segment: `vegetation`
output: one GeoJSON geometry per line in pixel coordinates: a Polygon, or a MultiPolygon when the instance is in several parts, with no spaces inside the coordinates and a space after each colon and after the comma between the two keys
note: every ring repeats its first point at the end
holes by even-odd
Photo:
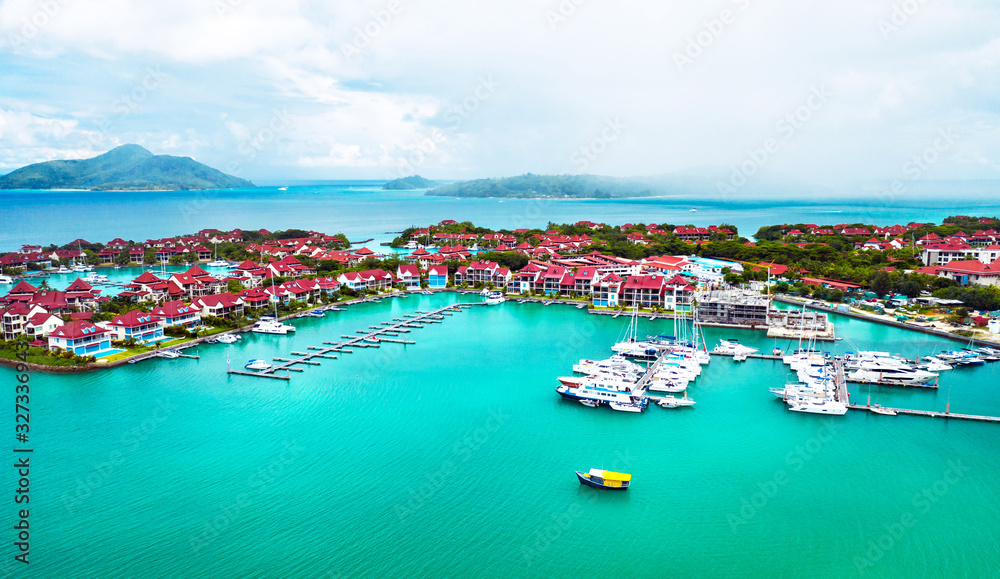
{"type": "Polygon", "coordinates": [[[445,185],[426,192],[431,196],[459,197],[540,198],[583,198],[608,199],[634,197],[646,197],[654,195],[648,184],[622,178],[607,177],[591,175],[537,175],[529,174],[513,177],[482,179],[445,185]]]}
{"type": "Polygon", "coordinates": [[[156,155],[137,145],[123,145],[94,158],[82,160],[59,160],[33,164],[14,171],[0,178],[0,189],[54,189],[59,188],[101,190],[185,190],[238,188],[255,187],[251,182],[231,176],[186,157],[156,155]]]}
{"type": "Polygon", "coordinates": [[[390,181],[383,185],[382,190],[402,190],[425,189],[435,186],[435,182],[424,178],[418,175],[414,175],[407,177],[401,178],[390,181]]]}

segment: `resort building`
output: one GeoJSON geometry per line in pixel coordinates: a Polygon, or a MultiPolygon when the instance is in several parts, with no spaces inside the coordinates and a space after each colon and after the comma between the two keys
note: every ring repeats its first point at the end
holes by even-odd
{"type": "Polygon", "coordinates": [[[8,341],[25,334],[25,329],[31,310],[27,304],[20,302],[16,302],[9,305],[6,309],[0,310],[0,328],[3,340],[8,341]]]}
{"type": "Polygon", "coordinates": [[[223,317],[235,317],[242,316],[244,312],[244,301],[240,296],[227,293],[200,297],[193,300],[192,304],[200,310],[202,316],[223,317]]]}
{"type": "Polygon", "coordinates": [[[43,312],[39,312],[29,317],[24,325],[24,333],[34,341],[42,340],[46,338],[58,327],[64,325],[63,319],[55,315],[43,312]]]}
{"type": "Polygon", "coordinates": [[[50,350],[58,350],[69,351],[79,356],[100,356],[111,352],[111,334],[108,330],[101,328],[86,320],[75,320],[55,329],[48,337],[48,346],[50,350]]]}
{"type": "Polygon", "coordinates": [[[165,327],[176,326],[180,326],[190,330],[201,325],[201,313],[196,306],[187,304],[182,301],[179,300],[167,302],[160,306],[152,309],[151,313],[162,320],[165,327]]]}
{"type": "Polygon", "coordinates": [[[447,266],[441,265],[435,265],[428,268],[428,286],[432,289],[443,289],[447,287],[448,281],[448,270],[447,266]]]}
{"type": "Polygon", "coordinates": [[[1000,286],[1000,260],[986,264],[979,260],[954,260],[940,266],[938,276],[955,280],[959,285],[1000,286]]]}
{"type": "Polygon", "coordinates": [[[622,284],[622,278],[612,273],[606,275],[598,281],[595,281],[592,287],[592,302],[594,307],[616,308],[619,303],[619,296],[622,284]]]}
{"type": "Polygon", "coordinates": [[[125,314],[116,316],[104,326],[111,334],[115,340],[121,341],[131,339],[141,343],[147,343],[162,340],[164,336],[164,325],[162,319],[151,314],[140,310],[133,310],[125,314]]]}
{"type": "Polygon", "coordinates": [[[340,274],[337,279],[340,284],[349,288],[355,291],[364,290],[389,290],[392,288],[393,278],[392,274],[381,269],[376,269],[357,272],[348,272],[340,274]]]}
{"type": "Polygon", "coordinates": [[[398,281],[407,290],[420,289],[421,283],[421,277],[419,267],[415,264],[400,264],[397,269],[396,277],[398,281]]]}

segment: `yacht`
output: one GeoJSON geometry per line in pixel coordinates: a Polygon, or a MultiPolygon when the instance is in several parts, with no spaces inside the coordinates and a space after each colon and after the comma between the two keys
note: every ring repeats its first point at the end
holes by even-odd
{"type": "Polygon", "coordinates": [[[214,248],[215,252],[213,260],[205,265],[208,267],[219,268],[227,268],[231,266],[231,265],[227,260],[218,258],[217,253],[218,245],[216,244],[214,248]]]}
{"type": "Polygon", "coordinates": [[[286,335],[289,332],[293,332],[297,329],[295,327],[278,321],[275,317],[269,316],[263,316],[252,326],[251,331],[255,333],[276,334],[286,335]]]}
{"type": "Polygon", "coordinates": [[[91,272],[82,280],[90,284],[100,284],[108,282],[108,276],[91,272]]]}
{"type": "Polygon", "coordinates": [[[490,291],[485,294],[485,298],[484,302],[488,305],[498,305],[504,303],[505,299],[503,292],[497,291],[490,291]]]}
{"type": "Polygon", "coordinates": [[[613,356],[605,360],[598,361],[587,359],[581,359],[578,364],[573,366],[573,371],[578,373],[587,374],[610,373],[620,372],[623,373],[641,373],[643,368],[639,365],[629,361],[624,356],[613,356]]]}
{"type": "Polygon", "coordinates": [[[617,402],[609,402],[608,405],[614,410],[623,412],[642,413],[648,405],[648,399],[643,397],[642,402],[631,402],[627,403],[617,402]]]}
{"type": "Polygon", "coordinates": [[[409,250],[414,250],[418,249],[419,246],[417,242],[412,240],[405,244],[403,248],[409,250]]]}
{"type": "Polygon", "coordinates": [[[847,374],[847,380],[852,382],[873,383],[904,386],[913,385],[926,385],[932,383],[938,378],[938,374],[912,368],[890,368],[874,366],[863,362],[861,367],[847,374]]]}
{"type": "Polygon", "coordinates": [[[898,412],[894,409],[883,407],[877,404],[870,407],[869,410],[874,413],[882,415],[893,416],[897,416],[898,412]]]}
{"type": "Polygon", "coordinates": [[[834,400],[824,399],[825,400],[807,401],[800,401],[790,404],[789,411],[818,414],[839,415],[845,415],[848,409],[847,406],[834,400]]]}
{"type": "Polygon", "coordinates": [[[757,353],[758,349],[740,344],[738,340],[732,339],[721,339],[718,345],[713,350],[714,353],[729,355],[748,354],[757,353]]]}
{"type": "Polygon", "coordinates": [[[272,365],[264,360],[260,359],[251,359],[244,367],[249,370],[253,370],[262,371],[271,369],[272,365]]]}
{"type": "Polygon", "coordinates": [[[686,391],[689,383],[685,380],[679,379],[661,378],[655,377],[648,382],[647,387],[648,390],[657,392],[678,393],[686,391]]]}
{"type": "Polygon", "coordinates": [[[239,337],[232,334],[225,334],[220,336],[216,339],[218,343],[231,344],[237,342],[239,339],[239,337]]]}
{"type": "Polygon", "coordinates": [[[657,401],[658,405],[665,408],[671,408],[690,407],[696,404],[694,400],[688,399],[686,395],[682,398],[670,397],[664,397],[657,401]]]}
{"type": "Polygon", "coordinates": [[[88,272],[94,270],[93,266],[90,266],[82,263],[72,267],[72,272],[88,272]]]}
{"type": "Polygon", "coordinates": [[[644,402],[648,402],[648,398],[632,395],[630,391],[622,391],[600,387],[589,383],[585,383],[578,387],[560,385],[556,390],[564,399],[575,401],[589,400],[618,406],[622,411],[632,411],[633,406],[644,408],[644,402]]]}
{"type": "Polygon", "coordinates": [[[736,362],[743,362],[747,360],[748,354],[746,353],[738,353],[733,356],[733,361],[736,362]]]}
{"type": "Polygon", "coordinates": [[[73,273],[74,270],[66,267],[67,266],[61,265],[57,271],[55,272],[58,274],[68,274],[73,273]]]}
{"type": "Polygon", "coordinates": [[[169,350],[164,350],[158,353],[158,357],[169,359],[174,359],[179,358],[180,352],[176,350],[171,349],[169,350]]]}
{"type": "Polygon", "coordinates": [[[0,275],[0,284],[13,284],[13,280],[10,276],[4,275],[0,275]]]}

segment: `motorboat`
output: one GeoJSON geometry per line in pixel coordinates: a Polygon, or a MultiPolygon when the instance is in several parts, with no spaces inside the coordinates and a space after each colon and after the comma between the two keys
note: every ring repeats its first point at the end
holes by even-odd
{"type": "Polygon", "coordinates": [[[733,355],[757,353],[758,349],[740,344],[738,340],[732,339],[721,339],[718,345],[713,350],[714,353],[726,355],[733,355]]]}
{"type": "Polygon", "coordinates": [[[55,272],[58,274],[70,274],[74,272],[74,270],[66,267],[67,266],[61,265],[57,271],[55,272]]]}
{"type": "Polygon", "coordinates": [[[108,276],[92,272],[83,278],[83,282],[84,281],[90,284],[102,284],[108,282],[108,276]]]}
{"type": "Polygon", "coordinates": [[[575,471],[579,481],[581,484],[595,488],[609,490],[626,490],[630,487],[631,476],[630,474],[614,472],[600,469],[592,468],[587,472],[575,471]]]}
{"type": "Polygon", "coordinates": [[[897,416],[898,412],[894,409],[883,407],[877,404],[870,407],[869,408],[870,411],[877,414],[889,416],[897,416]]]}
{"type": "Polygon", "coordinates": [[[415,241],[410,240],[407,244],[405,244],[403,248],[409,250],[414,250],[418,249],[418,243],[415,241]]]}
{"type": "Polygon", "coordinates": [[[847,374],[846,379],[852,382],[885,384],[902,386],[915,385],[925,385],[930,384],[938,378],[938,374],[914,368],[890,368],[871,366],[863,362],[861,367],[847,374]]]}
{"type": "Polygon", "coordinates": [[[12,277],[5,275],[0,275],[0,284],[13,284],[13,281],[12,277]]]}
{"type": "Polygon", "coordinates": [[[744,353],[740,353],[734,354],[733,359],[734,362],[742,362],[746,361],[748,357],[748,353],[744,353]]]}
{"type": "Polygon", "coordinates": [[[498,305],[503,303],[506,301],[503,293],[499,291],[491,291],[486,293],[484,302],[488,305],[498,305]]]}
{"type": "Polygon", "coordinates": [[[284,324],[271,316],[263,316],[252,326],[251,331],[255,333],[274,334],[284,335],[290,332],[293,332],[297,329],[293,326],[288,324],[284,324]]]}
{"type": "Polygon", "coordinates": [[[845,415],[848,409],[845,404],[832,400],[827,399],[812,401],[797,401],[790,404],[789,411],[817,414],[838,415],[845,415]]]}
{"type": "Polygon", "coordinates": [[[169,359],[175,359],[180,357],[180,352],[176,350],[172,349],[164,350],[158,353],[158,357],[169,359]]]}
{"type": "Polygon", "coordinates": [[[682,398],[670,397],[664,397],[657,401],[658,405],[665,408],[671,408],[690,407],[695,405],[695,401],[688,399],[686,395],[682,398]]]}
{"type": "Polygon", "coordinates": [[[593,408],[598,406],[602,404],[600,401],[590,400],[579,400],[580,403],[585,406],[593,408]]]}
{"type": "Polygon", "coordinates": [[[614,410],[623,412],[640,413],[646,408],[647,403],[632,402],[628,403],[616,402],[609,402],[608,405],[614,410]]]}
{"type": "Polygon", "coordinates": [[[220,336],[215,340],[219,343],[228,344],[232,344],[239,341],[240,337],[233,334],[225,334],[220,336]]]}
{"type": "Polygon", "coordinates": [[[249,370],[263,371],[271,369],[273,365],[262,359],[251,359],[244,367],[249,370]]]}

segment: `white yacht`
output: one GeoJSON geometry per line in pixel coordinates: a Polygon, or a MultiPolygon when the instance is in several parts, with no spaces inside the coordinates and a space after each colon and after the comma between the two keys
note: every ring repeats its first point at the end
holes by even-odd
{"type": "Polygon", "coordinates": [[[738,340],[732,339],[721,339],[718,345],[713,350],[714,353],[730,355],[749,354],[757,353],[758,349],[740,344],[738,340]]]}
{"type": "Polygon", "coordinates": [[[255,333],[274,334],[279,334],[284,335],[297,329],[294,326],[280,322],[275,317],[269,316],[263,316],[252,326],[251,331],[255,333]]]}
{"type": "Polygon", "coordinates": [[[901,386],[930,384],[938,378],[938,374],[913,368],[905,367],[894,368],[884,367],[868,362],[863,362],[861,367],[849,373],[846,377],[849,382],[876,383],[901,386]]]}
{"type": "Polygon", "coordinates": [[[624,356],[614,356],[605,360],[598,361],[587,359],[581,359],[578,364],[573,366],[573,371],[582,374],[619,373],[641,373],[643,368],[639,365],[629,361],[624,356]]]}
{"type": "Polygon", "coordinates": [[[90,284],[100,284],[108,282],[108,276],[92,272],[83,278],[83,282],[84,281],[90,284]]]}
{"type": "Polygon", "coordinates": [[[229,344],[236,343],[239,339],[237,335],[231,334],[225,334],[218,337],[217,340],[218,343],[229,344]]]}
{"type": "Polygon", "coordinates": [[[0,284],[13,284],[13,279],[9,276],[0,274],[0,284]]]}
{"type": "Polygon", "coordinates": [[[498,305],[503,303],[506,301],[503,292],[497,291],[490,291],[485,294],[485,298],[484,302],[488,305],[498,305]]]}
{"type": "Polygon", "coordinates": [[[68,274],[73,273],[74,270],[66,267],[67,266],[61,265],[57,271],[55,272],[58,274],[68,274]]]}
{"type": "Polygon", "coordinates": [[[686,395],[682,398],[670,397],[664,397],[657,401],[658,405],[665,408],[671,408],[690,407],[695,405],[695,401],[689,399],[686,395]]]}
{"type": "Polygon", "coordinates": [[[576,387],[561,385],[555,390],[565,399],[576,401],[593,401],[602,404],[614,404],[624,411],[630,407],[625,405],[643,405],[648,402],[648,398],[635,396],[630,392],[604,388],[588,384],[576,387]]]}
{"type": "Polygon", "coordinates": [[[789,411],[818,414],[839,415],[845,415],[848,409],[846,405],[836,401],[827,399],[812,401],[800,401],[790,404],[789,411]]]}
{"type": "Polygon", "coordinates": [[[246,369],[251,370],[263,371],[272,368],[272,364],[271,364],[264,360],[260,359],[251,359],[245,366],[246,369]]]}
{"type": "Polygon", "coordinates": [[[414,250],[418,249],[419,245],[416,241],[411,240],[402,248],[409,250],[414,250]]]}
{"type": "Polygon", "coordinates": [[[689,382],[681,378],[669,378],[655,377],[647,383],[647,389],[651,391],[673,393],[679,393],[687,390],[689,382]]]}

